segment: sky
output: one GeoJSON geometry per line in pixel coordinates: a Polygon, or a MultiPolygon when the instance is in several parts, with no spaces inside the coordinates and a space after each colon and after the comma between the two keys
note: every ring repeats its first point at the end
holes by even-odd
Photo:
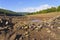
{"type": "Polygon", "coordinates": [[[14,11],[19,12],[33,12],[45,9],[52,7],[54,7],[55,5],[55,7],[60,5],[60,0],[0,0],[0,8],[1,8],[14,11]]]}

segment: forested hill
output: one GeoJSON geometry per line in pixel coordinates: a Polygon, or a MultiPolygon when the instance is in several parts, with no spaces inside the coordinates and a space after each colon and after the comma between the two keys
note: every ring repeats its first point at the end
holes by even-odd
{"type": "Polygon", "coordinates": [[[16,12],[9,10],[4,9],[0,9],[0,14],[1,16],[5,15],[10,16],[23,16],[27,14],[27,12],[16,12]]]}

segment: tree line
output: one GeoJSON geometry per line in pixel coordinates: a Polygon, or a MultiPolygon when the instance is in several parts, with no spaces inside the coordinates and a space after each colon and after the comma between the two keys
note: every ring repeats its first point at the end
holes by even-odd
{"type": "Polygon", "coordinates": [[[56,7],[53,7],[42,10],[35,12],[27,14],[29,15],[39,14],[43,14],[53,12],[60,12],[60,6],[56,7]]]}

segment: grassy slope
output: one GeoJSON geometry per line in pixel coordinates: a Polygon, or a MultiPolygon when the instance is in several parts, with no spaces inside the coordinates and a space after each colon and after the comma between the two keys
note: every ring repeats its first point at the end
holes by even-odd
{"type": "Polygon", "coordinates": [[[60,15],[60,12],[51,12],[53,13],[42,14],[30,15],[27,16],[32,19],[32,18],[35,19],[46,20],[47,20],[56,16],[60,15]]]}

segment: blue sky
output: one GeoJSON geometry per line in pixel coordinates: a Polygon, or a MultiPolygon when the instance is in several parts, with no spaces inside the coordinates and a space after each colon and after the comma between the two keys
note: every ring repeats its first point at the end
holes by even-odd
{"type": "Polygon", "coordinates": [[[14,11],[23,12],[32,12],[37,11],[41,9],[41,10],[44,9],[54,6],[59,6],[60,4],[60,0],[0,0],[0,8],[2,8],[14,11]]]}

